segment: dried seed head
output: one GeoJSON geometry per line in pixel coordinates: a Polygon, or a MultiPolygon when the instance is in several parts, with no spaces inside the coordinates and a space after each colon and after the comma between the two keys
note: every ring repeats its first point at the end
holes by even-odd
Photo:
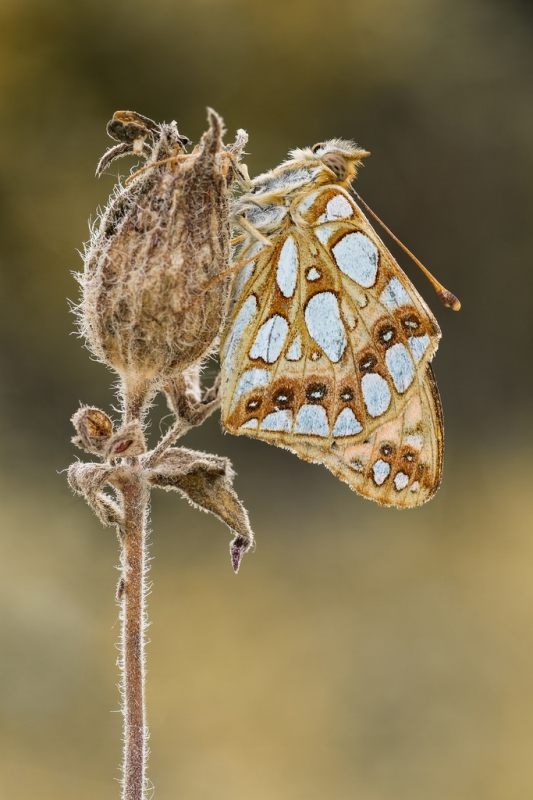
{"type": "Polygon", "coordinates": [[[116,370],[124,381],[141,380],[158,385],[197,362],[214,349],[225,312],[229,278],[214,282],[207,292],[200,291],[230,264],[230,230],[228,218],[228,190],[235,173],[231,162],[238,158],[246,140],[241,136],[236,147],[226,149],[222,142],[223,126],[219,115],[209,110],[209,129],[192,155],[184,155],[185,138],[179,134],[176,123],[159,125],[133,112],[117,112],[108,129],[113,138],[122,142],[103,157],[107,162],[128,152],[150,152],[146,165],[128,184],[115,192],[87,249],[84,273],[80,276],[82,299],[79,309],[80,327],[96,357],[116,370]],[[152,148],[144,141],[151,138],[152,148]]]}

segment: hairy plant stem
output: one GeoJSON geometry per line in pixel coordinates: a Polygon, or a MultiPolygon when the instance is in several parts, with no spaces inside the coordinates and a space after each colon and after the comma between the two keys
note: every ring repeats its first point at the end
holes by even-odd
{"type": "Polygon", "coordinates": [[[123,501],[124,523],[122,539],[122,577],[119,588],[122,604],[121,660],[124,726],[123,800],[143,800],[144,796],[147,739],[144,692],[145,676],[145,628],[146,624],[145,597],[146,592],[145,571],[146,522],[148,506],[148,489],[137,458],[131,458],[120,483],[123,501]]]}
{"type": "Polygon", "coordinates": [[[126,423],[135,420],[141,421],[148,405],[152,393],[150,381],[142,378],[132,379],[122,378],[122,385],[123,421],[126,423]]]}
{"type": "MultiPolygon", "coordinates": [[[[124,524],[121,531],[122,551],[121,557],[122,575],[119,585],[119,595],[122,603],[121,660],[124,730],[124,740],[122,794],[123,800],[144,800],[148,732],[146,724],[145,699],[145,638],[146,616],[145,604],[146,588],[146,528],[149,499],[149,489],[138,457],[129,457],[119,476],[118,485],[122,498],[124,524]]],[[[133,381],[123,381],[123,393],[124,422],[135,420],[141,422],[149,397],[149,385],[145,380],[133,381]]]]}

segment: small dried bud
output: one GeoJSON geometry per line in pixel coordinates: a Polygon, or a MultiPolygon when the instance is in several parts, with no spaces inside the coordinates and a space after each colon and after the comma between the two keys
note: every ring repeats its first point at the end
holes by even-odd
{"type": "Polygon", "coordinates": [[[109,440],[113,433],[113,425],[111,420],[104,412],[97,408],[85,406],[79,409],[73,416],[71,420],[75,428],[78,435],[72,439],[73,443],[90,453],[101,454],[103,453],[109,440]]]}
{"type": "Polygon", "coordinates": [[[214,348],[225,313],[229,277],[216,282],[203,294],[204,287],[228,267],[230,258],[230,233],[228,203],[228,187],[235,176],[235,169],[230,166],[230,151],[236,159],[247,141],[242,134],[237,146],[226,150],[222,142],[222,121],[216,113],[209,110],[209,129],[192,155],[184,155],[184,143],[189,140],[179,134],[176,123],[159,125],[133,112],[117,112],[108,129],[113,138],[122,142],[103,157],[106,163],[129,152],[149,153],[145,167],[113,196],[87,249],[84,274],[80,276],[82,299],[79,310],[80,327],[96,357],[116,370],[124,380],[143,380],[159,385],[197,362],[214,348]],[[146,138],[151,138],[153,148],[145,143],[146,138]]]}
{"type": "Polygon", "coordinates": [[[106,446],[104,454],[105,458],[110,459],[142,455],[146,450],[146,445],[140,421],[138,420],[132,420],[126,424],[115,434],[108,440],[106,446]]]}
{"type": "Polygon", "coordinates": [[[235,573],[238,573],[243,556],[250,548],[252,543],[250,540],[239,535],[237,535],[230,544],[230,556],[233,568],[235,573]]]}

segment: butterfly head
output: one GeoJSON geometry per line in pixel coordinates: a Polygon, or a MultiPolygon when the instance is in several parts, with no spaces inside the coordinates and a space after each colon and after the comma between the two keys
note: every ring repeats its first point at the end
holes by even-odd
{"type": "Polygon", "coordinates": [[[330,181],[345,184],[349,184],[355,178],[362,159],[370,155],[370,153],[357,146],[354,142],[340,139],[334,139],[318,143],[309,148],[295,150],[290,153],[294,160],[313,162],[318,166],[325,166],[331,176],[330,181]]]}

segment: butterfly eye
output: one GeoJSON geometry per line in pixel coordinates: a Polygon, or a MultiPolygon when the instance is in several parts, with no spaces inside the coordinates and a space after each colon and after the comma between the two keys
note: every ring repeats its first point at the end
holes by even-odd
{"type": "Polygon", "coordinates": [[[314,144],[311,149],[312,153],[316,153],[318,149],[322,148],[324,145],[323,141],[318,143],[314,144]]]}
{"type": "Polygon", "coordinates": [[[326,152],[321,158],[322,162],[333,172],[339,181],[344,181],[348,176],[349,172],[347,160],[339,153],[331,152],[326,152]]]}

